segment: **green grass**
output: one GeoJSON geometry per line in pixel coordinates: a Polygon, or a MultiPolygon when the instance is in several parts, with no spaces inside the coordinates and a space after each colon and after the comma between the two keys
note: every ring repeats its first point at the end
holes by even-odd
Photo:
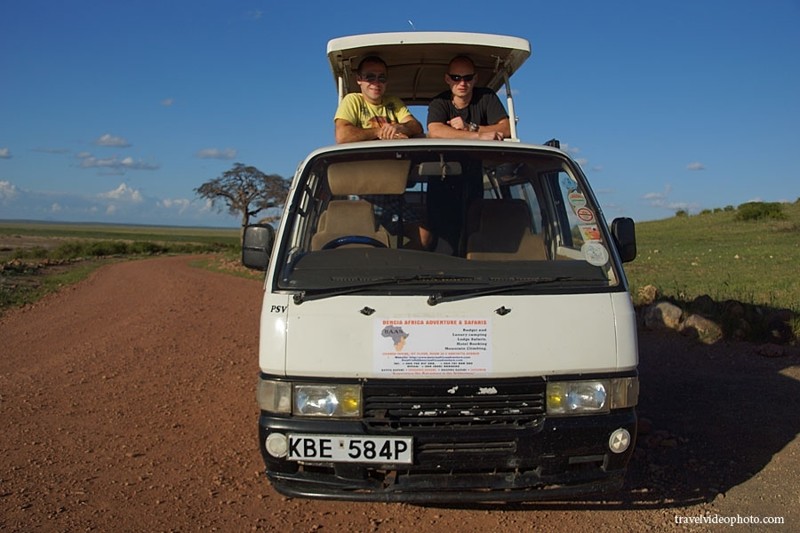
{"type": "Polygon", "coordinates": [[[638,254],[636,261],[624,265],[635,301],[638,289],[646,285],[655,285],[662,295],[682,301],[688,301],[705,294],[717,301],[732,299],[750,304],[789,309],[800,313],[800,282],[797,272],[800,261],[800,201],[792,204],[783,204],[784,219],[737,220],[737,211],[721,211],[641,223],[636,225],[638,254]]]}
{"type": "Polygon", "coordinates": [[[133,225],[116,225],[96,224],[0,221],[0,235],[12,236],[17,235],[52,238],[147,241],[210,243],[218,242],[238,246],[241,232],[237,229],[216,228],[151,226],[133,225]]]}

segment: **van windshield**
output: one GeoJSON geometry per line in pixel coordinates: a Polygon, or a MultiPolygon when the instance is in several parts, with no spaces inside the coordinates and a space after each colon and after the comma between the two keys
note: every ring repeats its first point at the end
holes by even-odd
{"type": "Polygon", "coordinates": [[[507,292],[598,291],[625,290],[617,256],[597,204],[579,168],[561,152],[543,147],[520,146],[498,147],[413,145],[399,150],[394,143],[390,152],[387,148],[325,152],[310,160],[295,185],[298,191],[288,209],[278,260],[277,288],[309,292],[373,292],[399,294],[430,294],[434,290],[447,294],[507,292]]]}

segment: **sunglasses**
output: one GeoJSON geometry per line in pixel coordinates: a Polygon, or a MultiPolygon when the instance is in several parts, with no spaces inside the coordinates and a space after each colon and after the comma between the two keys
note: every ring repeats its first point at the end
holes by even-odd
{"type": "Polygon", "coordinates": [[[463,81],[467,82],[471,82],[475,78],[475,74],[459,75],[453,74],[449,74],[448,72],[448,76],[452,81],[457,82],[463,81]]]}
{"type": "Polygon", "coordinates": [[[359,77],[363,80],[369,83],[379,82],[380,83],[387,83],[387,75],[383,74],[368,73],[359,77]]]}

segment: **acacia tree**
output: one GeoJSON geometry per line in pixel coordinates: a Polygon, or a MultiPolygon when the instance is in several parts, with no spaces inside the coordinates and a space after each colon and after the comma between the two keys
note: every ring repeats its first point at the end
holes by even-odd
{"type": "MultiPolygon", "coordinates": [[[[241,214],[242,227],[248,225],[250,218],[265,210],[279,207],[285,202],[289,187],[289,182],[278,174],[265,174],[255,167],[239,163],[235,163],[233,167],[218,177],[204,183],[199,187],[195,189],[197,195],[210,201],[212,206],[217,206],[221,201],[225,204],[230,214],[234,215],[241,214]]],[[[269,216],[262,219],[267,222],[277,219],[279,216],[269,216]]]]}

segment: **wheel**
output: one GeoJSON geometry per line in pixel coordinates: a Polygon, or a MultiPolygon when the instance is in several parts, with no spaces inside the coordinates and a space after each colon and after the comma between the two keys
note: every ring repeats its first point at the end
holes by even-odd
{"type": "Polygon", "coordinates": [[[386,244],[376,239],[366,236],[349,235],[345,236],[339,237],[328,242],[321,248],[322,250],[333,249],[346,245],[355,244],[362,244],[380,248],[387,248],[386,244]]]}

